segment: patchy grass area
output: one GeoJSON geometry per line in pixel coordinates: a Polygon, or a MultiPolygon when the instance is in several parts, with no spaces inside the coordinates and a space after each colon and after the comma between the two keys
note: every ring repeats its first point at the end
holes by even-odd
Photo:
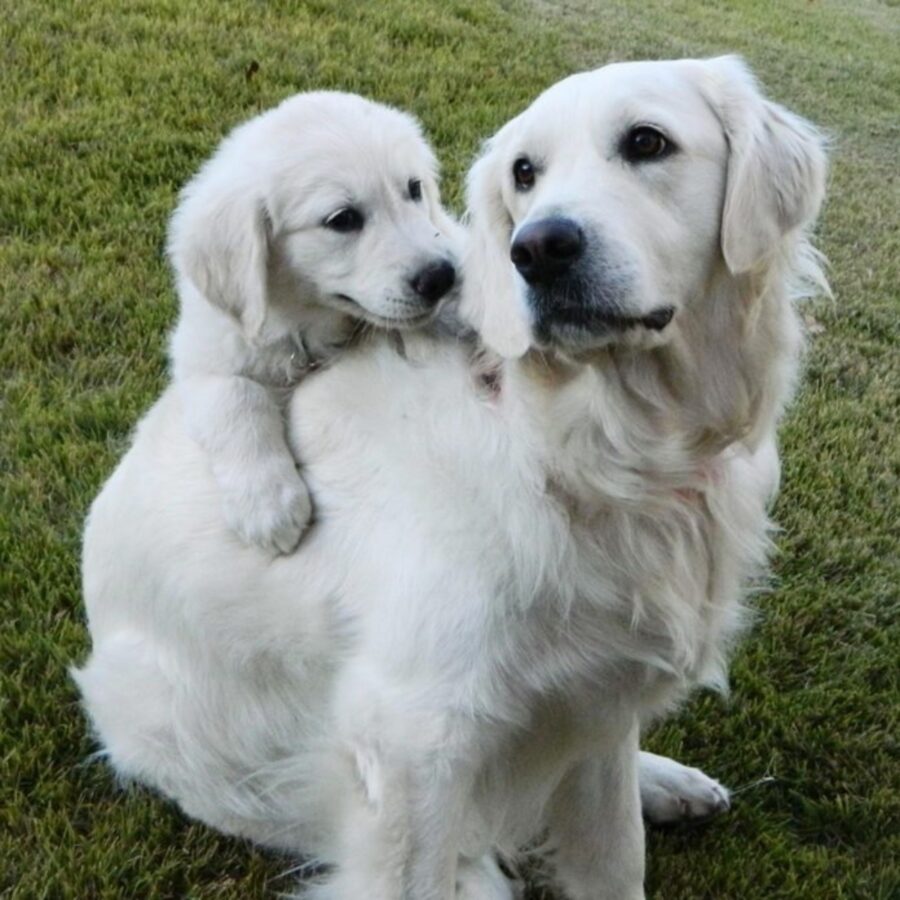
{"type": "Polygon", "coordinates": [[[653,748],[708,769],[734,787],[774,779],[737,795],[732,814],[704,828],[651,835],[649,893],[664,900],[887,899],[900,897],[900,490],[900,235],[900,177],[897,170],[900,8],[889,0],[746,0],[725,5],[694,0],[491,2],[484,0],[381,0],[377,3],[143,0],[22,0],[5,8],[0,30],[4,66],[0,96],[0,612],[0,896],[12,898],[253,898],[290,889],[289,862],[216,835],[144,791],[120,792],[103,765],[87,762],[92,747],[65,667],[88,649],[79,596],[79,533],[86,508],[120,455],[130,430],[164,384],[164,335],[176,307],[160,250],[177,189],[231,125],[299,90],[334,86],[407,107],[422,118],[445,164],[447,197],[459,206],[460,179],[479,142],[556,78],[614,59],[744,52],[776,98],[825,126],[834,138],[833,175],[819,242],[831,260],[836,300],[809,310],[817,321],[803,392],[784,431],[785,487],[777,511],[783,530],[775,590],[759,600],[759,622],[735,662],[730,701],[704,696],[650,737],[653,748]]]}

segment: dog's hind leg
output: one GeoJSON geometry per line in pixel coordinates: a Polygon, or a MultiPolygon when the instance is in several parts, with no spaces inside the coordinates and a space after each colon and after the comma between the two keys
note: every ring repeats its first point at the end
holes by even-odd
{"type": "Polygon", "coordinates": [[[165,791],[172,779],[171,768],[177,757],[171,718],[173,689],[159,667],[152,644],[138,633],[123,630],[106,637],[96,646],[87,664],[81,669],[72,671],[96,734],[103,746],[103,753],[120,777],[126,780],[137,780],[165,791]]]}
{"type": "Polygon", "coordinates": [[[196,737],[195,705],[178,705],[178,681],[157,644],[152,639],[133,630],[122,630],[107,635],[95,645],[92,655],[83,669],[71,671],[102,749],[98,755],[103,755],[123,782],[139,782],[176,801],[187,814],[225,832],[265,842],[267,831],[260,822],[237,812],[247,792],[235,787],[231,769],[196,737]]]}

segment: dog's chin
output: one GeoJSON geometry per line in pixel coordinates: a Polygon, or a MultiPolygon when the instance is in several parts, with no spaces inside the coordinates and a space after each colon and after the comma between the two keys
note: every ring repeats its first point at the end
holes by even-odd
{"type": "Polygon", "coordinates": [[[380,328],[392,330],[407,330],[421,327],[429,323],[437,314],[441,304],[434,306],[418,306],[405,301],[396,301],[402,312],[391,314],[378,313],[366,307],[362,303],[346,294],[333,294],[328,298],[330,306],[358,320],[380,328]]]}

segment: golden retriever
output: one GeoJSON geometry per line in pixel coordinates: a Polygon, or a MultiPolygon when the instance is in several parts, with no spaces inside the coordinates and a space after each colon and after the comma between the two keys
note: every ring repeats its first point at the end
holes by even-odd
{"type": "Polygon", "coordinates": [[[793,386],[802,337],[793,302],[825,284],[806,235],[823,199],[825,163],[821,137],[809,124],[765,99],[740,60],[725,59],[616,64],[557,83],[492,139],[470,173],[470,242],[464,261],[462,311],[497,355],[416,332],[397,343],[377,338],[346,350],[334,365],[299,384],[289,411],[291,445],[303,464],[321,516],[295,555],[272,558],[237,541],[220,511],[218,485],[184,426],[184,401],[170,389],[142,421],[132,447],[92,507],[84,544],[84,583],[94,651],[77,678],[94,725],[116,771],[153,786],[215,828],[315,858],[329,867],[311,893],[332,900],[509,900],[514,891],[495,861],[541,838],[554,882],[568,900],[637,900],[644,896],[644,844],[640,797],[660,816],[675,807],[710,813],[726,803],[723,790],[700,773],[637,751],[641,724],[670,708],[698,683],[721,684],[747,586],[766,564],[769,501],[779,480],[774,427],[793,386]]]}

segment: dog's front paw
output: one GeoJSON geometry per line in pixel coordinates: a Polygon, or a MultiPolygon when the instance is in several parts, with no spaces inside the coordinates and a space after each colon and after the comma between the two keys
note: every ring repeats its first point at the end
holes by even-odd
{"type": "Polygon", "coordinates": [[[729,791],[721,784],[698,769],[685,766],[671,759],[642,751],[640,755],[640,791],[643,814],[648,821],[657,825],[709,819],[730,809],[729,791]]]}
{"type": "Polygon", "coordinates": [[[249,477],[240,485],[232,481],[225,488],[225,513],[228,524],[245,543],[258,547],[272,554],[288,554],[296,547],[311,518],[312,506],[310,495],[302,479],[291,469],[268,475],[257,473],[255,477],[249,477]]]}

